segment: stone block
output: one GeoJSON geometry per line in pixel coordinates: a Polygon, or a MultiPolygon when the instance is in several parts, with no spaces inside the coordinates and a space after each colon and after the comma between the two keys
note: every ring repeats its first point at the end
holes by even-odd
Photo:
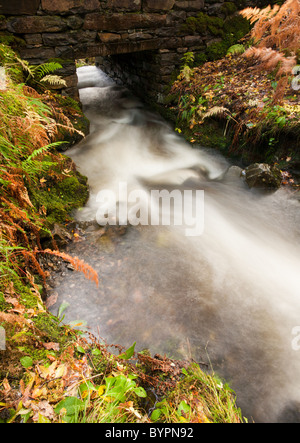
{"type": "Polygon", "coordinates": [[[38,47],[34,48],[21,48],[20,51],[20,55],[22,59],[28,60],[33,64],[39,64],[43,63],[48,60],[56,57],[55,51],[54,48],[49,48],[38,47]]]}
{"type": "Polygon", "coordinates": [[[1,0],[0,7],[0,14],[15,15],[21,15],[23,14],[32,15],[37,13],[40,4],[40,0],[1,0]]]}
{"type": "Polygon", "coordinates": [[[202,38],[198,35],[193,36],[191,35],[192,36],[187,36],[183,37],[184,46],[185,45],[189,47],[196,45],[200,45],[202,42],[202,38]]]}
{"type": "Polygon", "coordinates": [[[140,11],[141,9],[141,0],[108,0],[105,8],[111,11],[120,10],[134,12],[140,11]]]}
{"type": "Polygon", "coordinates": [[[98,38],[99,38],[101,42],[105,43],[109,43],[114,42],[121,40],[121,35],[114,33],[98,33],[98,38]]]}
{"type": "Polygon", "coordinates": [[[124,30],[150,28],[157,28],[165,25],[166,21],[166,15],[156,14],[119,14],[105,15],[97,13],[86,14],[84,25],[84,29],[113,32],[117,30],[120,31],[124,30]]]}
{"type": "Polygon", "coordinates": [[[67,76],[64,77],[65,82],[66,80],[67,86],[68,88],[77,87],[78,82],[78,78],[76,72],[75,74],[67,76]]]}
{"type": "Polygon", "coordinates": [[[152,35],[148,33],[140,32],[135,32],[131,34],[130,33],[129,38],[132,42],[133,41],[145,40],[153,38],[152,37],[152,35]]]}
{"type": "Polygon", "coordinates": [[[167,11],[171,10],[174,6],[175,2],[175,0],[144,0],[143,3],[143,10],[146,12],[152,12],[167,11]]]}
{"type": "Polygon", "coordinates": [[[51,16],[28,16],[24,17],[14,17],[10,18],[7,24],[7,29],[11,32],[18,34],[30,34],[46,32],[62,32],[68,29],[67,25],[61,17],[51,16]]]}
{"type": "Polygon", "coordinates": [[[203,9],[205,5],[205,0],[178,0],[175,2],[175,6],[176,8],[188,11],[199,11],[203,9]]]}
{"type": "Polygon", "coordinates": [[[81,28],[83,24],[84,20],[80,16],[72,15],[66,19],[66,24],[67,22],[68,27],[74,30],[81,28]]]}
{"type": "Polygon", "coordinates": [[[69,46],[84,42],[90,42],[95,41],[96,37],[96,31],[84,31],[78,30],[80,31],[74,31],[63,33],[46,33],[42,34],[43,42],[45,46],[69,46]]]}
{"type": "MultiPolygon", "coordinates": [[[[77,45],[73,46],[68,45],[64,46],[59,46],[55,47],[55,57],[58,58],[68,60],[73,60],[75,59],[75,55],[74,48],[77,45]]],[[[52,47],[51,49],[53,49],[52,47]]]]}
{"type": "Polygon", "coordinates": [[[172,26],[172,25],[177,23],[181,23],[185,22],[187,17],[187,13],[184,11],[180,11],[176,10],[178,11],[170,11],[170,12],[167,16],[167,20],[166,22],[167,26],[172,26]]]}
{"type": "Polygon", "coordinates": [[[42,10],[49,14],[62,14],[83,13],[95,11],[99,11],[101,9],[99,0],[41,0],[42,10]]]}
{"type": "Polygon", "coordinates": [[[43,42],[41,34],[28,34],[25,36],[25,40],[27,44],[27,45],[36,46],[40,46],[44,43],[43,42]]]}

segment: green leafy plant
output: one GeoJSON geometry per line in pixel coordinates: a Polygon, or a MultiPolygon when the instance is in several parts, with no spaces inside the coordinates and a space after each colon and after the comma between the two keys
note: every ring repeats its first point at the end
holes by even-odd
{"type": "Polygon", "coordinates": [[[21,167],[23,171],[33,179],[36,180],[40,174],[45,173],[49,170],[50,167],[55,165],[56,163],[52,161],[47,161],[43,159],[44,156],[50,149],[59,147],[66,142],[55,142],[42,147],[37,149],[23,161],[21,163],[21,167]]]}
{"type": "Polygon", "coordinates": [[[180,73],[179,78],[184,79],[187,81],[190,81],[190,77],[192,72],[192,68],[195,60],[195,57],[193,52],[189,52],[185,53],[181,60],[182,62],[181,70],[180,73]]]}
{"type": "Polygon", "coordinates": [[[119,358],[123,359],[128,360],[134,355],[135,345],[136,347],[136,342],[134,342],[134,344],[126,350],[123,354],[119,355],[119,358]]]}
{"type": "Polygon", "coordinates": [[[30,65],[28,61],[23,60],[19,58],[16,58],[21,65],[23,69],[27,74],[27,78],[25,82],[29,84],[32,82],[41,84],[41,82],[48,84],[52,86],[66,86],[66,82],[60,76],[52,74],[63,67],[59,62],[50,62],[34,66],[35,65],[30,65]]]}
{"type": "Polygon", "coordinates": [[[105,384],[99,386],[94,384],[88,380],[80,385],[79,390],[80,398],[76,397],[69,397],[62,400],[56,407],[54,412],[60,416],[60,421],[69,423],[88,422],[125,422],[127,414],[133,414],[136,418],[141,416],[139,412],[133,408],[133,403],[129,400],[134,395],[144,399],[147,395],[145,390],[141,387],[137,386],[135,380],[137,376],[130,374],[126,375],[120,374],[115,376],[104,377],[105,384]]]}
{"type": "Polygon", "coordinates": [[[245,51],[245,46],[241,44],[235,44],[228,49],[227,54],[228,55],[236,55],[243,54],[245,51]]]}

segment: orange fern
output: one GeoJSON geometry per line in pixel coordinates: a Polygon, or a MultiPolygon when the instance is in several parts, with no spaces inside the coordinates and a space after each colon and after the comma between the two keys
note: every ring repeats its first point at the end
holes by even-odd
{"type": "Polygon", "coordinates": [[[23,250],[20,251],[24,258],[25,259],[27,268],[29,267],[33,268],[42,278],[45,285],[46,282],[46,279],[49,274],[42,269],[35,256],[36,251],[31,251],[23,249],[23,250]],[[32,263],[31,267],[29,263],[30,262],[32,263]]]}
{"type": "Polygon", "coordinates": [[[272,8],[269,6],[263,9],[255,8],[247,8],[239,13],[255,24],[252,30],[252,36],[259,45],[259,47],[267,47],[280,50],[281,51],[288,51],[292,56],[299,49],[300,37],[300,0],[288,0],[280,7],[277,5],[272,8]]]}
{"type": "Polygon", "coordinates": [[[244,57],[256,60],[258,69],[270,72],[276,72],[276,78],[278,82],[273,101],[277,103],[281,101],[284,96],[289,83],[288,78],[291,75],[293,67],[297,64],[297,58],[296,54],[299,49],[300,43],[300,0],[288,0],[280,7],[277,5],[273,7],[269,6],[263,9],[255,8],[247,8],[239,12],[254,25],[251,34],[254,39],[255,45],[244,52],[244,57]]]}
{"type": "Polygon", "coordinates": [[[73,257],[63,252],[50,250],[51,249],[47,249],[42,252],[46,253],[59,257],[68,262],[71,263],[75,270],[83,273],[88,280],[94,281],[97,286],[99,285],[99,281],[97,272],[89,265],[87,264],[82,260],[81,260],[77,257],[73,257]]]}
{"type": "Polygon", "coordinates": [[[287,57],[281,52],[265,47],[252,47],[244,52],[244,57],[249,58],[253,58],[259,61],[261,64],[259,68],[271,72],[278,68],[276,76],[279,78],[283,75],[290,75],[294,66],[296,65],[296,57],[287,57]]]}

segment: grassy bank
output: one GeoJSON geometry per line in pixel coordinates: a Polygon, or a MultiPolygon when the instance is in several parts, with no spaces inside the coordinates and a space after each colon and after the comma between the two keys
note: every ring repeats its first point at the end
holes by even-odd
{"type": "Polygon", "coordinates": [[[0,98],[0,329],[1,346],[0,355],[0,421],[5,423],[20,422],[26,423],[85,422],[153,422],[171,423],[194,422],[241,422],[242,418],[232,390],[214,375],[208,375],[195,363],[181,362],[157,355],[152,357],[146,353],[135,354],[133,345],[128,351],[117,346],[100,343],[91,335],[88,340],[75,326],[63,325],[63,306],[57,318],[49,313],[44,302],[44,291],[48,274],[43,264],[47,255],[71,262],[76,269],[98,284],[99,277],[89,265],[60,251],[53,236],[53,227],[71,221],[71,211],[83,205],[88,197],[87,180],[79,174],[71,160],[58,151],[65,138],[79,140],[83,135],[84,118],[77,103],[54,94],[41,84],[41,77],[34,78],[29,72],[33,70],[7,46],[0,44],[0,63],[5,69],[5,77],[1,84],[0,98]]]}

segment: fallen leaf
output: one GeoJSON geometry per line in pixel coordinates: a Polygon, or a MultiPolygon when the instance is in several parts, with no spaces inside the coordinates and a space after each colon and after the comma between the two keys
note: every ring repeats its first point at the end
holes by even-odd
{"type": "Polygon", "coordinates": [[[35,399],[42,396],[46,396],[47,394],[47,388],[45,387],[39,388],[41,387],[38,387],[34,388],[30,395],[31,398],[35,399]]]}
{"type": "Polygon", "coordinates": [[[59,365],[57,369],[55,371],[55,377],[56,379],[61,378],[66,374],[67,370],[66,364],[63,364],[59,365]]]}
{"type": "Polygon", "coordinates": [[[2,389],[2,393],[6,396],[11,390],[11,387],[9,383],[7,378],[6,377],[3,381],[2,386],[3,384],[4,392],[2,389]]]}
{"type": "Polygon", "coordinates": [[[60,350],[60,347],[58,343],[48,342],[50,343],[43,343],[43,345],[47,350],[51,350],[58,351],[60,350]]]}
{"type": "Polygon", "coordinates": [[[41,378],[45,379],[49,379],[52,378],[55,372],[58,363],[59,362],[55,361],[47,368],[46,367],[37,365],[37,369],[39,374],[41,378]]]}
{"type": "Polygon", "coordinates": [[[32,408],[34,412],[33,419],[35,422],[40,420],[40,416],[45,417],[51,420],[54,419],[54,412],[53,408],[49,403],[48,401],[44,400],[36,404],[32,404],[32,408]]]}
{"type": "Polygon", "coordinates": [[[56,293],[47,298],[46,302],[45,304],[48,309],[52,306],[57,302],[58,294],[59,293],[56,293]]]}

